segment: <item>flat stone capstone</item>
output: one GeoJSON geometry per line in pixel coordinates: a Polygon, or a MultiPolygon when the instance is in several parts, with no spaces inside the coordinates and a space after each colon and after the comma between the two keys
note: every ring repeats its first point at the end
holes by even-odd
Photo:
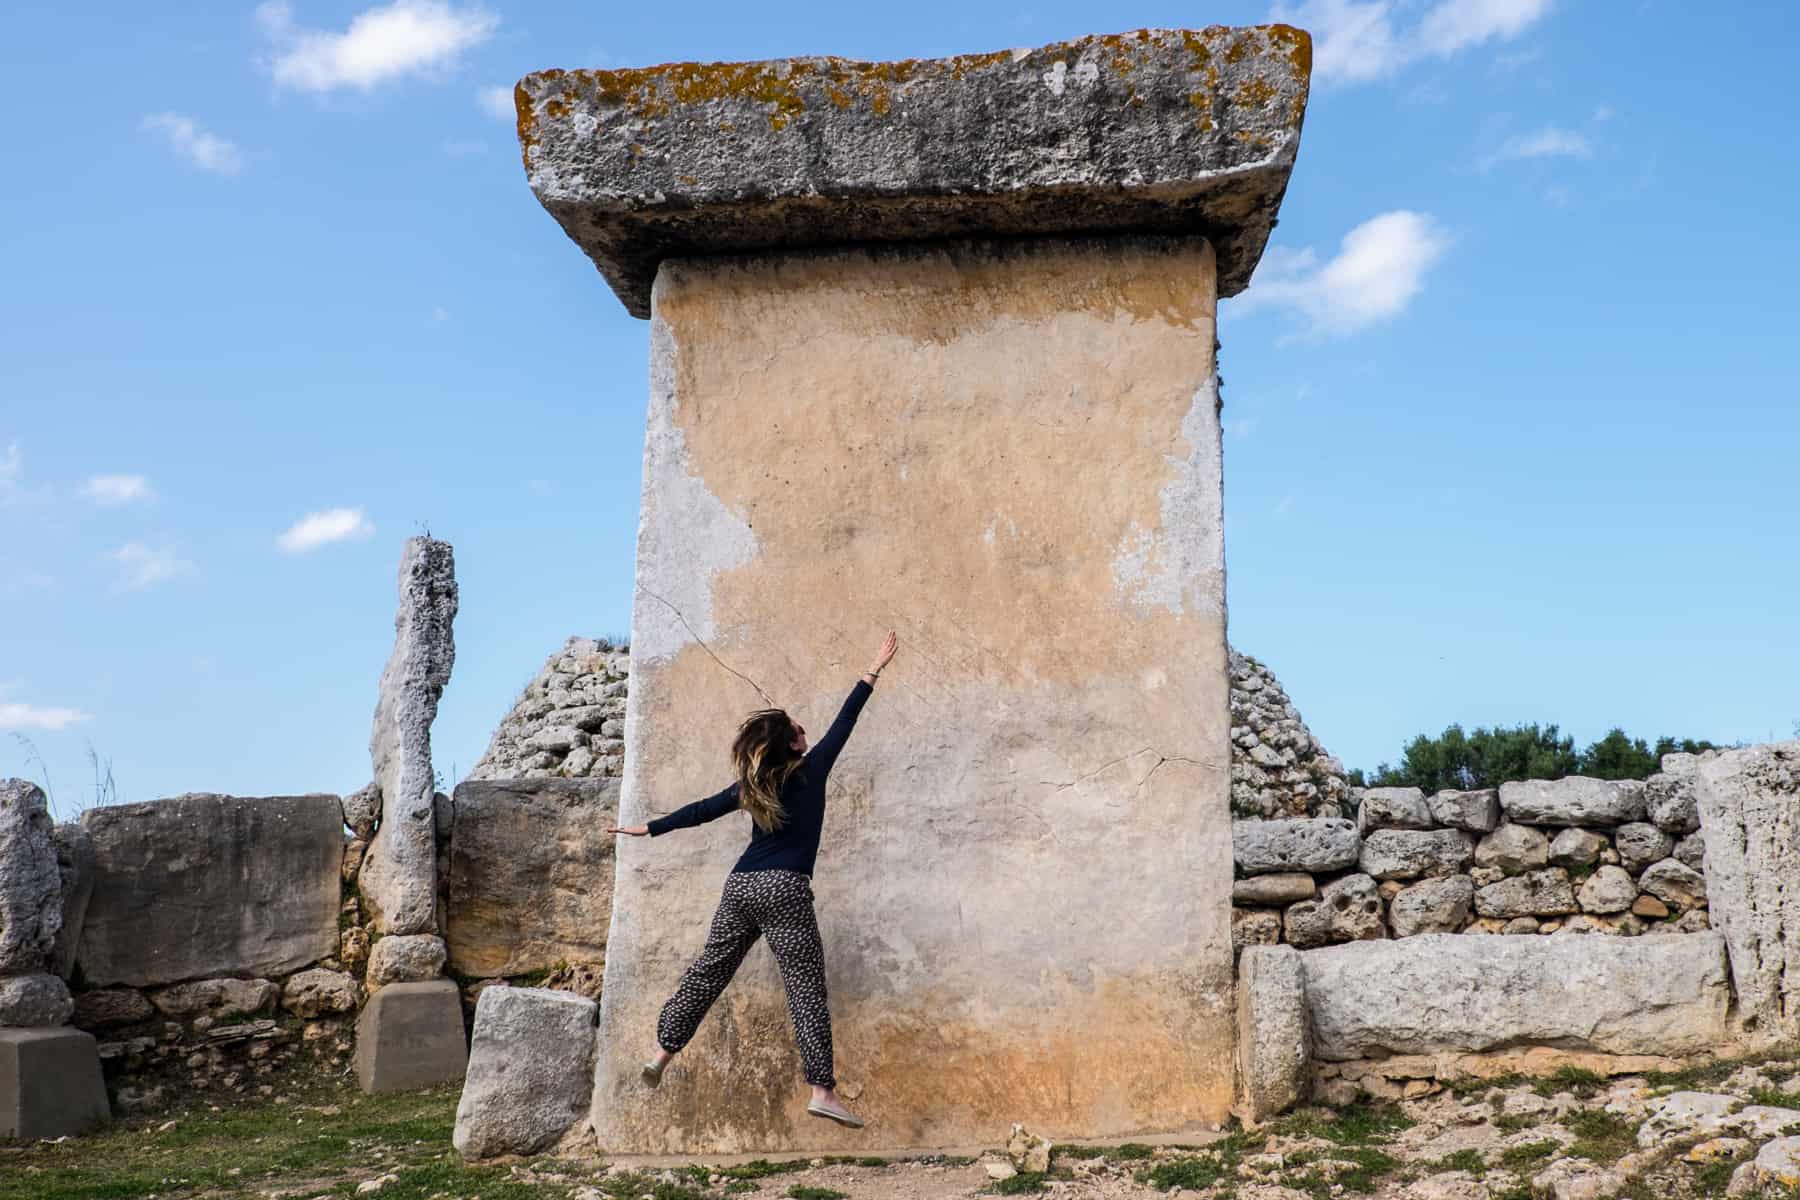
{"type": "Polygon", "coordinates": [[[808,57],[749,63],[677,64],[630,70],[548,70],[527,75],[514,90],[527,180],[542,204],[592,259],[633,316],[647,317],[657,266],[664,258],[845,244],[1047,234],[1172,233],[1204,235],[1217,250],[1219,296],[1245,289],[1271,229],[1297,152],[1311,69],[1310,35],[1286,25],[1095,35],[1034,49],[886,63],[808,57]]]}

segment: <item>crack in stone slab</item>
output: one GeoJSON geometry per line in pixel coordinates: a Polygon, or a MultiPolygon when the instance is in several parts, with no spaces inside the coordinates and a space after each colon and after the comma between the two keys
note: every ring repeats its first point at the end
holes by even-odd
{"type": "Polygon", "coordinates": [[[664,605],[681,623],[693,639],[720,667],[750,685],[769,707],[778,707],[772,697],[758,684],[748,676],[726,664],[696,632],[681,611],[667,599],[648,588],[643,588],[644,592],[664,605]]]}

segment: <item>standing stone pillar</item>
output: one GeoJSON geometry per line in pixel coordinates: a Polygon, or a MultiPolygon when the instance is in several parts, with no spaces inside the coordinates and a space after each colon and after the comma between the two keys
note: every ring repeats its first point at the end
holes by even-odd
{"type": "Polygon", "coordinates": [[[437,913],[437,846],[430,730],[454,663],[453,623],[459,603],[451,545],[428,537],[413,537],[404,544],[399,574],[399,604],[394,647],[382,674],[370,742],[378,823],[358,876],[362,894],[377,927],[370,953],[365,980],[373,991],[358,1020],[356,1062],[360,1084],[369,1093],[419,1087],[461,1078],[466,1061],[461,1004],[456,983],[441,974],[447,956],[437,913]]]}
{"type": "Polygon", "coordinates": [[[1016,1120],[1052,1137],[1170,1132],[1225,1118],[1234,1093],[1228,719],[1215,302],[1244,288],[1266,240],[1297,148],[1311,52],[1304,33],[1275,27],[1143,32],[989,55],[880,65],[824,59],[530,75],[516,91],[530,185],[634,314],[650,318],[651,365],[621,821],[635,823],[723,786],[731,733],[747,710],[779,704],[821,732],[885,629],[898,628],[902,645],[835,772],[816,883],[842,1092],[870,1122],[859,1134],[809,1118],[780,982],[766,951],[756,950],[656,1092],[637,1081],[662,1005],[703,940],[722,879],[749,833],[746,817],[620,846],[591,1114],[600,1147],[618,1153],[992,1144],[1016,1120]]]}
{"type": "Polygon", "coordinates": [[[67,1025],[74,1008],[69,989],[51,967],[63,921],[62,884],[52,823],[43,791],[26,780],[0,780],[0,1139],[31,1139],[83,1132],[110,1119],[94,1037],[67,1025]]]}

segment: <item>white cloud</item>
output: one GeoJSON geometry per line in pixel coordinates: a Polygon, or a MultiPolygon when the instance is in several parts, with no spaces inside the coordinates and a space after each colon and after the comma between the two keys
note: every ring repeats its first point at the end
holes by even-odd
{"type": "Polygon", "coordinates": [[[1594,147],[1586,136],[1578,132],[1551,126],[1538,131],[1509,138],[1499,147],[1482,158],[1479,165],[1482,170],[1486,171],[1505,161],[1558,157],[1567,157],[1585,159],[1592,157],[1594,147]]]}
{"type": "Polygon", "coordinates": [[[1365,83],[1392,75],[1410,63],[1429,57],[1446,58],[1496,38],[1503,41],[1514,39],[1548,13],[1553,0],[1440,0],[1407,28],[1396,20],[1409,6],[1397,0],[1302,0],[1277,5],[1272,16],[1309,30],[1314,36],[1314,79],[1321,85],[1365,83]]]}
{"type": "Polygon", "coordinates": [[[306,515],[277,538],[277,544],[282,551],[292,554],[305,553],[324,545],[341,541],[366,539],[375,532],[375,528],[360,508],[336,508],[306,515]]]}
{"type": "Polygon", "coordinates": [[[171,112],[147,115],[141,123],[141,129],[161,133],[176,154],[198,168],[223,175],[236,175],[242,168],[242,156],[236,145],[201,128],[190,118],[171,112]]]}
{"type": "Polygon", "coordinates": [[[154,547],[136,541],[125,544],[107,556],[117,567],[119,572],[114,586],[119,590],[143,590],[191,571],[193,564],[179,556],[173,549],[166,546],[154,547]]]}
{"type": "Polygon", "coordinates": [[[1451,240],[1429,215],[1403,210],[1381,214],[1347,232],[1335,257],[1322,263],[1310,248],[1297,251],[1273,248],[1265,254],[1248,290],[1233,304],[1236,313],[1271,305],[1290,309],[1306,319],[1311,336],[1346,336],[1398,315],[1423,288],[1426,275],[1447,250],[1451,240]]]}
{"type": "Polygon", "coordinates": [[[118,505],[152,500],[156,496],[146,477],[138,475],[102,475],[89,478],[82,487],[82,494],[91,500],[104,505],[118,505]]]}
{"type": "Polygon", "coordinates": [[[458,10],[442,0],[397,0],[383,7],[372,8],[352,18],[345,32],[306,29],[295,25],[291,7],[283,0],[268,0],[257,8],[255,16],[274,52],[269,67],[278,86],[319,93],[349,86],[366,91],[392,79],[444,70],[455,65],[463,52],[491,37],[500,20],[475,4],[458,10]]]}
{"type": "Polygon", "coordinates": [[[72,724],[90,719],[88,714],[73,708],[40,706],[19,702],[0,703],[0,728],[13,729],[29,729],[45,731],[58,731],[72,724]]]}
{"type": "Polygon", "coordinates": [[[510,123],[516,120],[516,112],[513,87],[501,85],[495,85],[481,88],[476,97],[478,107],[493,118],[510,123]]]}

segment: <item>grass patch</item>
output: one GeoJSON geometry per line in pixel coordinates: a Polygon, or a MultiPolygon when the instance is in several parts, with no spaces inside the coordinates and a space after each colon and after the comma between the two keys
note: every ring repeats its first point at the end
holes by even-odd
{"type": "Polygon", "coordinates": [[[1500,1153],[1500,1162],[1508,1168],[1517,1171],[1529,1170],[1551,1158],[1561,1151],[1561,1146],[1556,1140],[1545,1139],[1509,1147],[1500,1153]]]}
{"type": "Polygon", "coordinates": [[[1292,1186],[1308,1193],[1317,1200],[1329,1200],[1332,1196],[1345,1192],[1369,1194],[1374,1192],[1383,1179],[1401,1166],[1399,1160],[1376,1148],[1363,1146],[1346,1148],[1322,1154],[1301,1153],[1289,1156],[1289,1165],[1313,1165],[1313,1169],[1291,1182],[1292,1186]]]}
{"type": "Polygon", "coordinates": [[[995,1182],[989,1190],[994,1194],[1009,1195],[1033,1193],[1046,1190],[1045,1182],[1048,1177],[1047,1173],[1033,1172],[1019,1172],[1005,1179],[995,1182]]]}
{"type": "Polygon", "coordinates": [[[1603,1164],[1612,1164],[1634,1149],[1638,1124],[1615,1114],[1594,1108],[1583,1108],[1572,1111],[1562,1119],[1562,1125],[1576,1135],[1576,1140],[1568,1149],[1568,1154],[1603,1164]]]}
{"type": "MultiPolygon", "coordinates": [[[[1149,1159],[1154,1155],[1154,1148],[1148,1145],[1139,1143],[1125,1143],[1109,1148],[1103,1148],[1108,1156],[1121,1161],[1133,1161],[1149,1159]]],[[[1233,1138],[1239,1137],[1241,1133],[1235,1133],[1223,1141],[1229,1142],[1233,1138]]]]}
{"type": "Polygon", "coordinates": [[[790,1200],[848,1200],[848,1194],[834,1189],[801,1185],[791,1185],[785,1194],[790,1200]]]}
{"type": "Polygon", "coordinates": [[[1501,1113],[1494,1116],[1491,1120],[1491,1124],[1504,1133],[1516,1133],[1537,1123],[1536,1118],[1522,1114],[1509,1114],[1501,1113]]]}
{"type": "Polygon", "coordinates": [[[1787,1091],[1774,1087],[1760,1087],[1752,1090],[1749,1094],[1751,1104],[1794,1109],[1800,1109],[1800,1092],[1787,1091]]]}
{"type": "Polygon", "coordinates": [[[1589,1098],[1605,1086],[1605,1077],[1595,1072],[1570,1065],[1564,1065],[1549,1075],[1535,1080],[1532,1085],[1532,1090],[1541,1096],[1548,1097],[1562,1091],[1567,1091],[1582,1099],[1589,1098]]]}
{"type": "Polygon", "coordinates": [[[1483,1176],[1487,1169],[1485,1159],[1479,1151],[1471,1148],[1457,1151],[1440,1159],[1430,1167],[1435,1171],[1463,1171],[1477,1177],[1483,1176]]]}
{"type": "Polygon", "coordinates": [[[1375,1101],[1365,1096],[1350,1106],[1337,1110],[1328,1118],[1322,1119],[1311,1111],[1299,1113],[1281,1123],[1282,1132],[1295,1136],[1319,1137],[1339,1145],[1357,1145],[1380,1144],[1391,1140],[1392,1135],[1415,1124],[1396,1104],[1375,1101]]]}
{"type": "Polygon", "coordinates": [[[1489,1193],[1490,1200],[1534,1200],[1533,1192],[1529,1182],[1515,1177],[1512,1183],[1504,1186],[1490,1186],[1489,1193]]]}

